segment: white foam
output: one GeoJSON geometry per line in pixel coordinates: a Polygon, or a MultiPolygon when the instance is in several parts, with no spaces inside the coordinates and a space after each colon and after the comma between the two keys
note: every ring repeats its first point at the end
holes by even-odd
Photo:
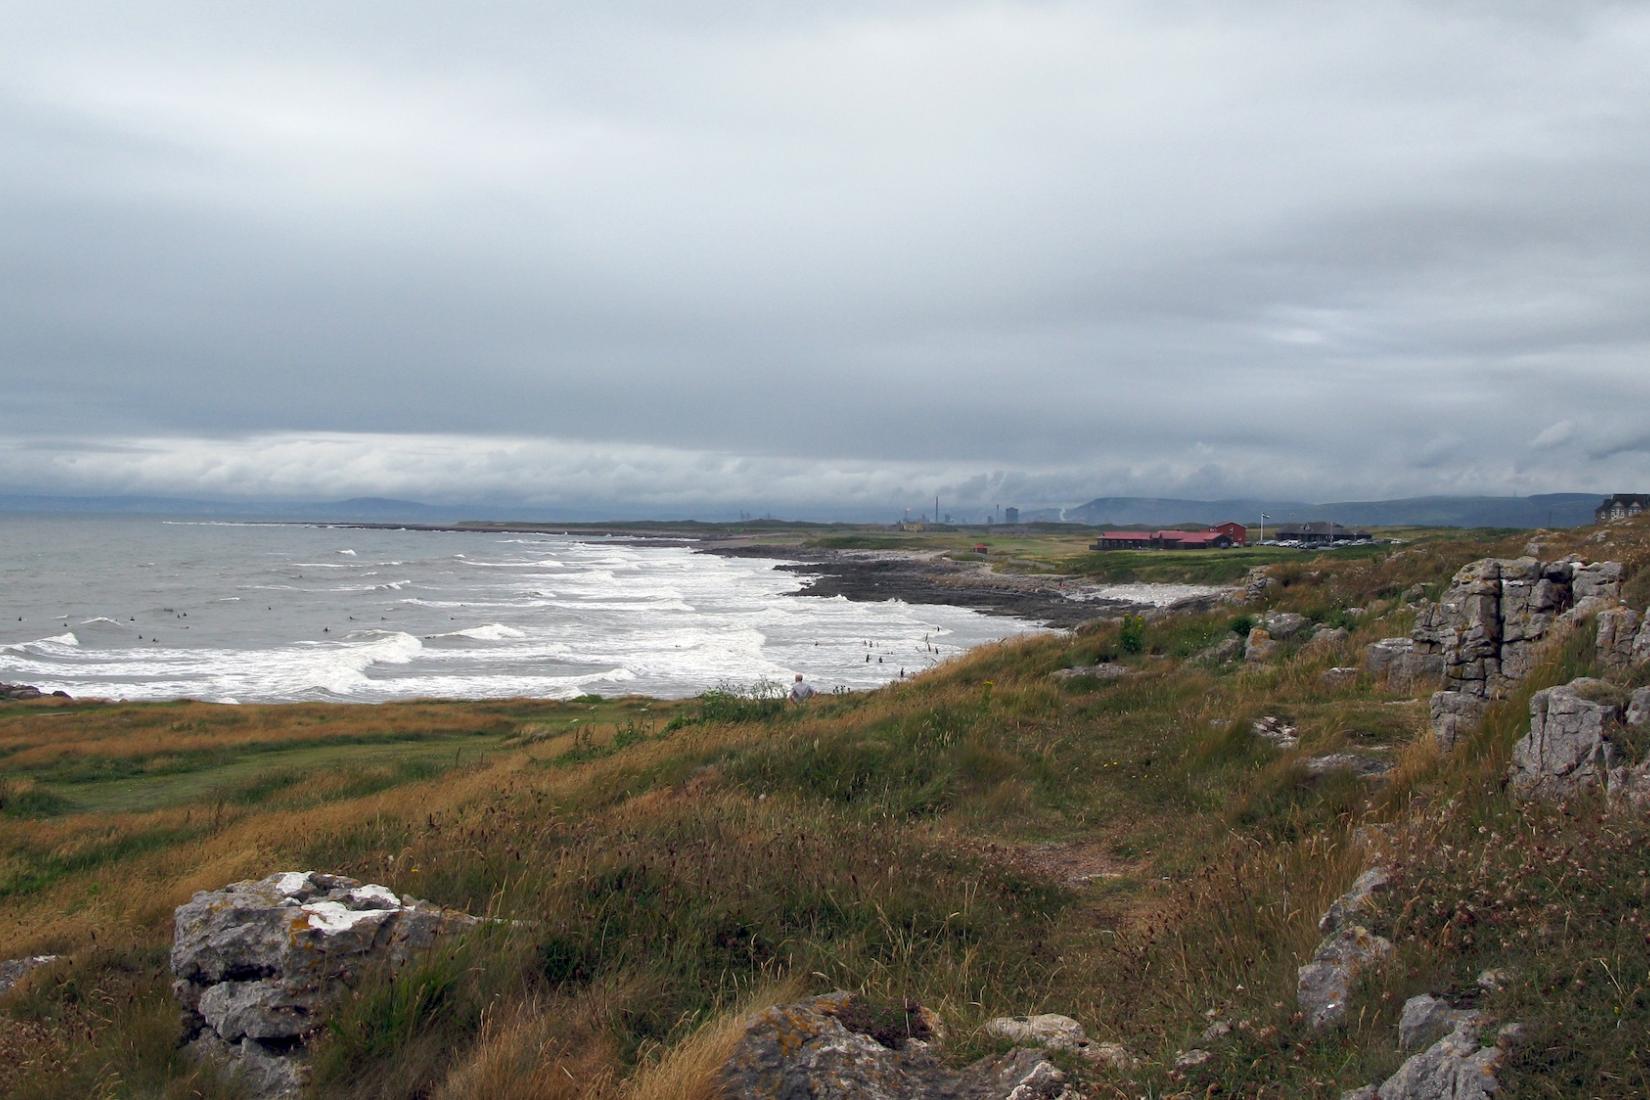
{"type": "Polygon", "coordinates": [[[353,549],[341,549],[337,551],[338,554],[351,557],[356,556],[357,552],[353,549]]]}
{"type": "Polygon", "coordinates": [[[1099,599],[1116,600],[1156,607],[1162,607],[1185,599],[1221,594],[1229,589],[1219,586],[1180,584],[1137,583],[1098,586],[1070,594],[1072,599],[1091,600],[1099,599]]]}
{"type": "Polygon", "coordinates": [[[52,636],[25,642],[0,645],[0,650],[16,653],[38,652],[44,650],[49,652],[51,648],[78,647],[81,641],[73,632],[52,636]]]}
{"type": "Polygon", "coordinates": [[[495,623],[439,634],[429,635],[430,638],[443,638],[462,637],[476,640],[497,641],[526,638],[527,634],[523,631],[502,624],[495,623]]]}

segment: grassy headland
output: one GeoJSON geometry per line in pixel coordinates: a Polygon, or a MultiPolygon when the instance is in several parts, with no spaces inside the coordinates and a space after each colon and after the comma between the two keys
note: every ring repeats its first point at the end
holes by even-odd
{"type": "MultiPolygon", "coordinates": [[[[194,891],[290,868],[333,870],[506,921],[396,980],[363,987],[320,1043],[321,1094],[366,1097],[698,1097],[740,1011],[798,993],[848,987],[879,1001],[913,997],[941,1014],[955,1058],[994,1048],[978,1027],[992,1015],[1064,1012],[1140,1059],[1132,1070],[1070,1065],[1093,1096],[1334,1096],[1394,1069],[1397,1010],[1411,993],[1468,987],[1485,966],[1513,975],[1484,1007],[1531,1026],[1503,1077],[1515,1096],[1630,1096],[1650,1092],[1650,889],[1644,872],[1650,822],[1589,806],[1515,807],[1499,782],[1531,692],[1594,667],[1585,631],[1554,651],[1463,750],[1442,759],[1425,733],[1425,699],[1356,678],[1326,684],[1326,669],[1354,664],[1364,643],[1409,629],[1412,586],[1435,592],[1470,559],[1519,553],[1526,536],[1457,535],[1404,545],[1310,554],[1113,556],[1034,537],[1000,555],[1115,579],[1232,580],[1268,557],[1279,583],[1269,606],[1352,627],[1349,641],[1315,648],[1297,640],[1261,665],[1201,656],[1263,609],[1239,608],[1111,624],[988,647],[901,685],[793,708],[724,691],[677,703],[638,699],[358,706],[36,703],[0,707],[0,956],[62,953],[0,1004],[0,1092],[21,1097],[214,1095],[215,1084],[180,1056],[167,967],[171,911],[194,891]],[[1312,1033],[1294,1008],[1295,969],[1317,944],[1316,918],[1368,861],[1372,845],[1397,865],[1398,880],[1379,920],[1400,947],[1398,962],[1359,987],[1347,1027],[1312,1033]],[[1347,748],[1394,763],[1386,782],[1310,773],[1307,759],[1347,748]],[[1196,1043],[1211,1014],[1235,1023],[1203,1067],[1175,1070],[1175,1053],[1196,1043]],[[1260,715],[1287,717],[1301,744],[1281,753],[1249,733],[1260,715]],[[1051,672],[1103,660],[1131,669],[1121,680],[1051,679],[1051,672]]],[[[1634,607],[1650,598],[1650,526],[1544,537],[1548,551],[1627,561],[1634,607]]],[[[888,547],[970,552],[930,532],[888,547]]]]}

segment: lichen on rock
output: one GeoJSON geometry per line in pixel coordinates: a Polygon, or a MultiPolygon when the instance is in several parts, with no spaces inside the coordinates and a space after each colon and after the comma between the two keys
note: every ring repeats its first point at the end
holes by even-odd
{"type": "Polygon", "coordinates": [[[198,894],[175,911],[171,962],[174,992],[183,1008],[186,1037],[194,1054],[221,1062],[251,1096],[293,1095],[308,1079],[305,1042],[322,1027],[356,980],[372,966],[401,967],[442,938],[475,927],[478,918],[396,895],[385,887],[330,874],[291,871],[198,894]]]}

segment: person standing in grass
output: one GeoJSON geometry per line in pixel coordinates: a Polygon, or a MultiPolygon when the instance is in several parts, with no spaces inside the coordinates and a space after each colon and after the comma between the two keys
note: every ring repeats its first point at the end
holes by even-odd
{"type": "Polygon", "coordinates": [[[802,674],[797,673],[789,694],[789,702],[799,705],[804,703],[815,694],[815,689],[804,681],[802,674]]]}

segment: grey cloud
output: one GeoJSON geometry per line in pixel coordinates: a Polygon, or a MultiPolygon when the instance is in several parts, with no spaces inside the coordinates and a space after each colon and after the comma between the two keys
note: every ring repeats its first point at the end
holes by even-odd
{"type": "Polygon", "coordinates": [[[1650,166],[1650,11],[1632,4],[1212,4],[605,5],[564,12],[513,2],[478,13],[422,4],[283,5],[279,11],[170,0],[127,13],[69,0],[19,21],[0,86],[0,280],[0,371],[17,435],[139,438],[189,460],[102,471],[110,483],[289,491],[244,451],[280,437],[292,486],[421,494],[393,468],[358,459],[332,478],[289,442],[309,433],[395,451],[448,440],[429,492],[531,493],[531,477],[502,473],[534,438],[605,492],[646,495],[648,478],[722,499],[891,501],[926,478],[977,501],[998,494],[1069,503],[1106,491],[1329,495],[1586,488],[1603,476],[1646,479],[1632,451],[1544,436],[1557,420],[1586,425],[1650,396],[1650,197],[1639,183],[1650,166]]]}

